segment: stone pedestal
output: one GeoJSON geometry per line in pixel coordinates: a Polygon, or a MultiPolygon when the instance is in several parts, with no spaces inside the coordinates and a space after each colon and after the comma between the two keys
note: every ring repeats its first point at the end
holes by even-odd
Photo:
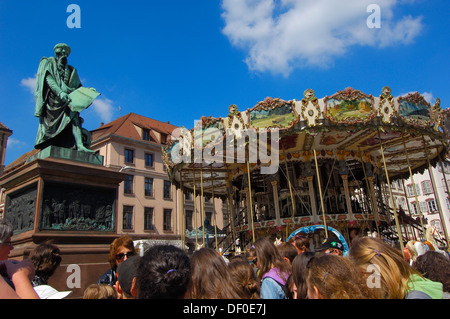
{"type": "Polygon", "coordinates": [[[14,234],[12,241],[14,248],[9,258],[20,259],[27,258],[31,250],[42,242],[50,240],[60,248],[62,257],[62,264],[48,283],[58,290],[72,290],[71,298],[81,298],[86,287],[96,281],[110,266],[107,261],[110,243],[117,237],[117,193],[119,183],[123,181],[125,174],[102,166],[103,158],[97,155],[84,153],[52,146],[27,159],[23,164],[0,177],[0,185],[6,190],[5,217],[13,226],[14,234]]]}

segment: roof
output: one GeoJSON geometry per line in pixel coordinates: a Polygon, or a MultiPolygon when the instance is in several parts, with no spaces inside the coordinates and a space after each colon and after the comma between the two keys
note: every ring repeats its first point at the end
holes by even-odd
{"type": "Polygon", "coordinates": [[[0,130],[8,131],[9,132],[13,132],[1,122],[0,123],[0,130]]]}
{"type": "Polygon", "coordinates": [[[92,135],[91,140],[93,144],[98,141],[111,135],[119,136],[131,139],[142,141],[141,133],[138,130],[138,128],[144,129],[148,129],[150,133],[150,138],[149,143],[157,144],[161,144],[154,132],[170,135],[178,127],[171,124],[152,119],[144,116],[133,113],[129,113],[109,123],[103,125],[96,129],[91,131],[92,135]]]}
{"type": "Polygon", "coordinates": [[[35,149],[32,150],[22,155],[11,163],[4,169],[4,173],[10,172],[11,171],[25,164],[27,159],[40,151],[41,150],[35,149]]]}

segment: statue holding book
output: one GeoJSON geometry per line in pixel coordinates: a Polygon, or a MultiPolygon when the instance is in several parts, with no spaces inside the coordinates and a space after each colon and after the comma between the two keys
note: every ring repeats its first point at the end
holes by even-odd
{"type": "Polygon", "coordinates": [[[82,119],[79,115],[80,112],[90,106],[94,100],[99,94],[94,88],[83,88],[75,68],[67,63],[67,59],[72,50],[67,44],[61,43],[54,46],[55,57],[43,57],[40,62],[36,79],[35,97],[36,103],[34,115],[39,118],[39,126],[35,144],[35,149],[43,149],[49,146],[55,146],[75,149],[79,151],[93,153],[89,148],[90,141],[89,132],[82,128],[82,119]]]}

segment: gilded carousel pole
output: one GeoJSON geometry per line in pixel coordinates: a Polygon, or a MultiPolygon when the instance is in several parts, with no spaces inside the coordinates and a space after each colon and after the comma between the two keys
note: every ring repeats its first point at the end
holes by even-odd
{"type": "Polygon", "coordinates": [[[370,196],[369,196],[374,216],[375,220],[375,223],[377,231],[377,236],[380,237],[380,233],[378,224],[379,220],[379,218],[375,200],[371,191],[371,187],[370,187],[368,178],[365,167],[365,163],[363,159],[363,154],[360,148],[359,149],[360,156],[361,158],[361,162],[362,166],[368,194],[370,194],[370,196]]]}
{"type": "Polygon", "coordinates": [[[181,168],[180,173],[180,187],[181,199],[180,203],[181,217],[181,231],[182,245],[182,249],[185,250],[185,246],[186,228],[186,221],[184,209],[184,203],[185,197],[184,199],[183,183],[182,174],[183,170],[181,168]]]}
{"type": "Polygon", "coordinates": [[[394,201],[388,173],[387,166],[384,154],[383,146],[379,127],[378,129],[378,135],[380,143],[380,147],[386,178],[390,196],[391,204],[393,208],[395,223],[396,221],[396,226],[399,240],[402,254],[404,257],[404,246],[403,241],[402,234],[399,223],[398,216],[394,201]]]}
{"type": "Polygon", "coordinates": [[[197,203],[196,184],[195,163],[194,162],[193,167],[193,183],[194,181],[193,189],[194,207],[194,214],[195,232],[195,249],[197,249],[198,245],[198,232],[197,213],[197,203]]]}
{"type": "Polygon", "coordinates": [[[422,213],[420,207],[417,193],[413,175],[412,172],[409,160],[409,158],[407,150],[403,131],[402,132],[402,143],[403,141],[404,150],[411,179],[414,193],[415,198],[416,202],[416,206],[419,212],[420,221],[423,234],[425,235],[425,229],[423,223],[422,213]]]}
{"type": "MultiPolygon", "coordinates": [[[[447,233],[446,231],[445,218],[443,218],[442,209],[440,201],[438,192],[436,186],[434,175],[432,172],[432,166],[429,158],[428,149],[423,133],[422,136],[423,142],[424,144],[425,152],[428,164],[428,171],[431,179],[435,197],[437,202],[439,215],[441,220],[442,224],[446,237],[448,247],[450,247],[449,244],[447,233]]],[[[444,180],[446,180],[445,177],[444,180]]]]}
{"type": "MultiPolygon", "coordinates": [[[[448,249],[450,249],[450,244],[447,230],[445,220],[441,214],[440,216],[444,232],[446,238],[447,244],[448,249]]],[[[445,175],[444,167],[443,165],[441,156],[439,155],[439,160],[445,183],[447,192],[447,194],[450,194],[449,189],[450,191],[447,179],[445,175]]],[[[439,152],[437,153],[439,154],[439,152]]]]}
{"type": "Polygon", "coordinates": [[[205,242],[205,223],[204,200],[204,195],[203,176],[203,167],[200,168],[201,176],[201,209],[202,227],[202,239],[203,247],[206,247],[205,242]]]}
{"type": "Polygon", "coordinates": [[[324,206],[322,191],[321,186],[319,171],[316,150],[314,149],[313,151],[314,155],[316,170],[317,180],[318,184],[319,192],[321,203],[323,220],[325,231],[325,235],[327,239],[328,237],[328,231],[325,213],[324,206]]]}
{"type": "MultiPolygon", "coordinates": [[[[288,181],[288,184],[290,193],[292,209],[292,223],[294,226],[294,219],[296,211],[295,199],[293,195],[292,186],[289,175],[289,172],[287,164],[287,158],[285,154],[284,149],[283,151],[285,162],[286,177],[288,181]]],[[[288,237],[289,233],[289,223],[286,227],[286,238],[288,237]]]]}
{"type": "MultiPolygon", "coordinates": [[[[411,224],[410,226],[410,230],[413,236],[411,237],[414,238],[417,242],[417,235],[415,230],[411,224]]],[[[405,184],[403,178],[402,180],[402,184],[404,192],[404,197],[407,198],[408,198],[408,196],[406,190],[405,184]]],[[[410,208],[410,204],[408,200],[406,200],[407,206],[409,213],[410,217],[412,209],[410,208]]]]}
{"type": "Polygon", "coordinates": [[[213,211],[214,220],[215,236],[215,241],[216,251],[218,251],[218,247],[217,232],[217,228],[216,211],[215,206],[214,187],[214,182],[212,162],[210,167],[211,177],[211,181],[212,193],[213,211]]]}
{"type": "Polygon", "coordinates": [[[233,244],[236,240],[236,235],[235,226],[234,221],[235,223],[234,212],[234,206],[232,206],[232,195],[230,179],[230,174],[227,170],[227,181],[226,181],[228,197],[227,202],[227,213],[229,217],[232,231],[233,244]]]}
{"type": "Polygon", "coordinates": [[[247,159],[247,167],[248,183],[249,189],[248,194],[250,203],[251,221],[252,237],[254,243],[255,241],[254,222],[253,217],[253,212],[252,193],[251,182],[250,173],[250,169],[249,162],[247,159]]]}

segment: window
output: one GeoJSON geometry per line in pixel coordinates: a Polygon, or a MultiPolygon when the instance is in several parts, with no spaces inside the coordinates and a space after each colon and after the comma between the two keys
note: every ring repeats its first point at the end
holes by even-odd
{"type": "Polygon", "coordinates": [[[191,210],[187,210],[185,213],[185,218],[186,228],[187,230],[191,230],[193,229],[192,222],[193,211],[191,210]]]}
{"type": "Polygon", "coordinates": [[[430,181],[428,180],[426,181],[424,181],[421,183],[422,187],[422,192],[424,195],[431,194],[432,192],[432,186],[430,181]]]}
{"type": "Polygon", "coordinates": [[[431,200],[427,200],[428,207],[429,211],[429,213],[433,213],[438,211],[437,210],[436,201],[433,199],[429,199],[431,200]]]}
{"type": "Polygon", "coordinates": [[[149,153],[145,153],[145,166],[148,167],[153,167],[153,154],[149,153]]]}
{"type": "Polygon", "coordinates": [[[398,205],[404,210],[408,209],[407,208],[406,199],[403,197],[399,197],[398,200],[398,205]]]}
{"type": "Polygon", "coordinates": [[[185,200],[186,200],[189,201],[187,200],[192,200],[192,193],[186,192],[185,195],[185,200]]]}
{"type": "MultiPolygon", "coordinates": [[[[408,197],[413,197],[415,196],[413,184],[410,184],[405,187],[407,187],[407,191],[408,197]]],[[[416,184],[415,186],[415,190],[417,194],[417,196],[419,196],[421,195],[420,192],[419,184],[416,184]]]]}
{"type": "Polygon", "coordinates": [[[414,192],[412,184],[408,184],[406,187],[407,189],[407,193],[408,197],[410,197],[414,196],[414,192]]]}
{"type": "Polygon", "coordinates": [[[125,163],[129,163],[133,164],[134,162],[134,150],[130,149],[125,149],[125,163]]]}
{"type": "Polygon", "coordinates": [[[448,179],[446,184],[446,180],[442,178],[441,181],[441,182],[443,186],[443,188],[445,192],[448,192],[447,185],[450,187],[450,179],[449,181],[448,179]]]}
{"type": "Polygon", "coordinates": [[[164,216],[163,223],[163,230],[166,231],[170,231],[171,229],[171,220],[172,210],[170,209],[164,209],[163,218],[164,216]]]}
{"type": "Polygon", "coordinates": [[[416,202],[412,202],[414,203],[411,203],[412,207],[412,214],[414,215],[418,215],[419,213],[419,212],[416,202]]]}
{"type": "Polygon", "coordinates": [[[145,179],[145,183],[144,187],[145,191],[145,196],[153,196],[153,178],[150,178],[146,177],[145,179]]]}
{"type": "MultiPolygon", "coordinates": [[[[450,173],[450,166],[447,162],[443,162],[445,163],[442,163],[444,167],[444,171],[446,175],[447,174],[450,173]]],[[[441,165],[439,165],[437,166],[438,172],[442,173],[442,169],[441,165]]]]}
{"type": "Polygon", "coordinates": [[[150,133],[149,129],[142,129],[142,139],[148,141],[150,140],[150,133]]]}
{"type": "Polygon", "coordinates": [[[440,234],[442,235],[442,225],[440,221],[440,220],[435,219],[437,220],[434,220],[430,221],[430,225],[435,228],[436,228],[436,229],[439,233],[440,234]]]}
{"type": "Polygon", "coordinates": [[[415,184],[415,185],[417,196],[421,196],[420,185],[419,184],[415,184]]]}
{"type": "Polygon", "coordinates": [[[171,199],[171,185],[170,181],[168,181],[164,180],[164,190],[163,188],[164,199],[171,199]]]}
{"type": "Polygon", "coordinates": [[[419,202],[419,205],[421,213],[429,212],[428,211],[428,207],[426,202],[422,201],[423,202],[419,202]]]}
{"type": "Polygon", "coordinates": [[[133,180],[134,176],[132,175],[126,175],[124,182],[124,194],[133,194],[133,180]]]}
{"type": "Polygon", "coordinates": [[[153,208],[151,207],[145,207],[144,210],[144,230],[153,230],[153,208]]]}
{"type": "Polygon", "coordinates": [[[161,144],[166,144],[168,140],[168,135],[164,133],[161,133],[161,144]]]}
{"type": "Polygon", "coordinates": [[[121,227],[125,230],[129,230],[133,229],[133,206],[128,206],[124,205],[123,208],[123,227],[121,227]]]}

